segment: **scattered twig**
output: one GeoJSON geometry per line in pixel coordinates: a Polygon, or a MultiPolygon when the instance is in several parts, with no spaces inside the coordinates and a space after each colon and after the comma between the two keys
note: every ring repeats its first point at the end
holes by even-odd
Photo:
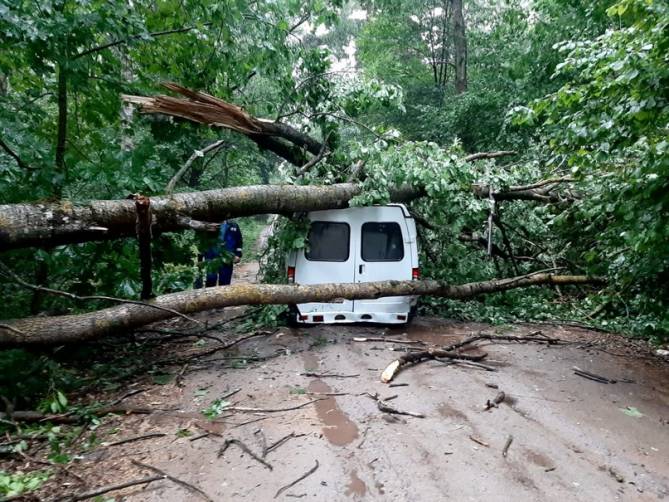
{"type": "Polygon", "coordinates": [[[236,388],[238,389],[235,389],[222,396],[220,399],[223,400],[227,399],[232,396],[236,394],[241,391],[241,388],[236,388]]]}
{"type": "Polygon", "coordinates": [[[472,435],[471,436],[470,434],[469,439],[478,444],[485,447],[489,447],[489,444],[479,439],[472,435]]]}
{"type": "Polygon", "coordinates": [[[499,335],[479,334],[466,339],[462,341],[442,348],[443,350],[452,351],[481,340],[498,341],[505,341],[523,343],[531,342],[542,343],[546,343],[550,345],[561,344],[566,344],[571,343],[560,339],[549,337],[540,332],[535,332],[534,334],[522,336],[504,335],[499,335]]]}
{"type": "MultiPolygon", "coordinates": [[[[187,358],[191,359],[196,358],[204,357],[220,351],[226,350],[242,342],[256,337],[273,335],[274,331],[258,331],[248,335],[244,336],[230,342],[226,344],[207,350],[188,355],[187,358]]],[[[161,361],[162,364],[174,362],[180,359],[172,358],[174,359],[168,359],[164,361],[161,361]]]]}
{"type": "Polygon", "coordinates": [[[575,366],[573,368],[575,374],[584,378],[592,380],[600,383],[607,384],[613,384],[617,383],[617,380],[610,379],[581,369],[575,366]]]}
{"type": "Polygon", "coordinates": [[[262,458],[253,453],[243,442],[237,439],[227,439],[224,444],[221,448],[218,453],[219,458],[224,455],[225,451],[233,444],[237,446],[255,460],[267,468],[271,471],[273,470],[272,465],[267,462],[262,458]]]}
{"type": "Polygon", "coordinates": [[[392,388],[395,387],[400,387],[409,386],[409,384],[407,383],[392,383],[388,386],[392,388]]]}
{"type": "Polygon", "coordinates": [[[116,446],[132,442],[153,438],[166,436],[168,434],[162,433],[151,433],[140,436],[137,436],[117,441],[103,445],[108,447],[112,446],[116,446]]]}
{"type": "Polygon", "coordinates": [[[305,372],[299,374],[302,376],[318,378],[350,378],[359,377],[359,374],[345,375],[344,374],[326,373],[305,372]]]}
{"type": "Polygon", "coordinates": [[[305,393],[308,395],[323,396],[341,396],[356,395],[358,394],[353,394],[346,392],[309,392],[305,393]]]}
{"type": "Polygon", "coordinates": [[[289,484],[280,488],[275,494],[274,498],[276,498],[282,493],[286,490],[291,488],[314,473],[318,469],[319,465],[318,459],[315,462],[315,466],[308,471],[297,479],[289,484]]]}
{"type": "Polygon", "coordinates": [[[66,498],[65,500],[77,501],[84,500],[96,497],[112,491],[120,490],[126,488],[138,485],[151,483],[151,482],[159,480],[166,479],[166,476],[162,475],[156,475],[135,480],[113,485],[109,485],[86,492],[74,495],[70,498],[66,498]]]}
{"type": "Polygon", "coordinates": [[[487,400],[484,410],[484,411],[488,411],[493,408],[498,408],[498,405],[502,403],[505,399],[506,395],[503,391],[499,391],[493,400],[487,400]]]}
{"type": "Polygon", "coordinates": [[[485,386],[489,388],[497,389],[500,387],[497,384],[493,383],[485,383],[485,386]]]}
{"type": "Polygon", "coordinates": [[[402,344],[418,344],[425,345],[425,342],[418,340],[405,340],[395,339],[380,337],[354,337],[353,340],[355,342],[380,342],[402,344]]]}
{"type": "Polygon", "coordinates": [[[378,409],[382,412],[391,414],[400,415],[410,416],[418,418],[425,418],[425,414],[419,413],[399,410],[395,408],[389,404],[385,401],[379,398],[378,394],[364,393],[369,397],[376,401],[378,409]]]}
{"type": "Polygon", "coordinates": [[[150,470],[160,475],[164,478],[169,480],[184,487],[190,491],[198,495],[203,499],[209,502],[214,502],[212,498],[207,495],[204,491],[197,487],[191,484],[173,476],[153,466],[140,462],[136,460],[132,459],[131,462],[135,465],[142,468],[150,470]]]}
{"type": "Polygon", "coordinates": [[[305,436],[307,434],[296,434],[292,431],[291,433],[283,437],[276,441],[266,448],[266,454],[268,454],[276,449],[292,438],[296,438],[305,436]]]}
{"type": "Polygon", "coordinates": [[[482,369],[486,371],[492,372],[496,372],[498,369],[492,366],[473,361],[453,359],[447,361],[443,361],[438,358],[434,359],[451,364],[455,364],[465,366],[473,367],[482,369]]]}
{"type": "Polygon", "coordinates": [[[512,435],[508,435],[504,446],[502,452],[502,456],[506,458],[508,453],[508,451],[513,441],[513,437],[512,435]]]}
{"type": "Polygon", "coordinates": [[[432,348],[424,351],[410,352],[402,356],[389,364],[382,373],[381,378],[381,382],[388,383],[393,379],[403,366],[410,364],[416,364],[422,361],[434,359],[438,358],[455,359],[470,361],[479,361],[486,357],[487,354],[475,355],[470,355],[458,353],[450,349],[438,349],[432,348]]]}
{"type": "Polygon", "coordinates": [[[209,432],[205,432],[201,434],[200,434],[189,439],[190,442],[193,442],[207,437],[211,435],[211,433],[209,432]]]}
{"type": "Polygon", "coordinates": [[[135,389],[127,392],[109,404],[109,406],[115,406],[121,403],[121,402],[127,398],[132,396],[146,391],[148,389],[144,388],[139,388],[141,389],[135,389]]]}
{"type": "Polygon", "coordinates": [[[285,408],[262,408],[240,407],[235,407],[233,406],[225,408],[225,411],[233,411],[253,413],[270,413],[290,411],[302,408],[306,406],[315,402],[323,400],[328,398],[318,398],[313,400],[306,402],[296,406],[285,408]]]}
{"type": "Polygon", "coordinates": [[[269,417],[262,417],[254,419],[238,424],[236,424],[232,427],[230,428],[236,428],[240,427],[253,423],[264,420],[265,420],[269,417]]]}

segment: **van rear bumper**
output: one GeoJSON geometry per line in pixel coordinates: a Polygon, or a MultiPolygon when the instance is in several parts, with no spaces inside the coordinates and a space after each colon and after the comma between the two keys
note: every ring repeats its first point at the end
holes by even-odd
{"type": "Polygon", "coordinates": [[[402,324],[407,323],[409,319],[409,312],[402,312],[390,313],[386,312],[380,313],[369,313],[341,312],[310,312],[302,315],[298,310],[296,318],[296,322],[300,324],[324,324],[347,323],[363,323],[402,324]]]}

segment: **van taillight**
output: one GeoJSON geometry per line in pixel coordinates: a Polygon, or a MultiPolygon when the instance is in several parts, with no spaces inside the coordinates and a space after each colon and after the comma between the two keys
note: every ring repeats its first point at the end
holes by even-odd
{"type": "Polygon", "coordinates": [[[418,268],[412,268],[412,280],[418,280],[420,277],[420,269],[418,268]]]}
{"type": "Polygon", "coordinates": [[[287,270],[287,275],[288,283],[292,283],[291,284],[295,282],[295,267],[288,267],[287,270]]]}

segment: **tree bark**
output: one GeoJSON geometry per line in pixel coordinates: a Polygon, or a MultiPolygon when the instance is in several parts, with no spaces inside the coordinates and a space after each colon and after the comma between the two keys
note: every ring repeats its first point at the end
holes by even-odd
{"type": "MultiPolygon", "coordinates": [[[[325,186],[259,185],[152,197],[152,207],[155,232],[167,232],[183,229],[180,218],[186,217],[205,222],[219,222],[229,218],[261,214],[273,214],[343,208],[348,207],[349,200],[361,193],[360,187],[352,182],[325,186]]],[[[128,200],[97,200],[82,204],[74,204],[69,201],[48,203],[0,205],[0,251],[34,246],[43,247],[135,236],[135,212],[133,202],[128,200]]],[[[566,178],[556,178],[525,186],[513,186],[504,191],[493,191],[494,200],[527,200],[545,203],[570,202],[574,197],[565,197],[552,192],[558,184],[573,180],[566,178]]],[[[391,192],[391,201],[396,202],[408,201],[424,195],[421,188],[403,187],[391,192]]],[[[489,187],[475,184],[472,189],[474,195],[481,198],[489,198],[489,187]]]]}
{"type": "Polygon", "coordinates": [[[467,44],[463,11],[463,0],[452,0],[453,36],[455,71],[455,89],[458,94],[467,91],[467,44]]]}
{"type": "Polygon", "coordinates": [[[136,222],[136,234],[139,248],[140,268],[140,272],[142,284],[142,289],[140,295],[141,300],[147,300],[153,297],[152,282],[152,255],[151,251],[152,231],[152,219],[151,202],[150,197],[140,196],[135,196],[136,222]]]}
{"type": "MultiPolygon", "coordinates": [[[[352,182],[325,186],[259,185],[152,197],[152,209],[154,220],[153,232],[164,232],[182,229],[179,218],[184,216],[202,221],[219,222],[229,218],[259,214],[277,214],[348,207],[349,200],[361,193],[360,187],[352,182]]],[[[0,251],[33,246],[50,246],[135,236],[135,209],[133,200],[98,200],[78,205],[68,201],[49,203],[0,205],[0,251]]],[[[421,195],[421,190],[408,187],[396,190],[391,195],[391,200],[397,202],[406,201],[421,195]]]]}
{"type": "Polygon", "coordinates": [[[286,124],[252,116],[240,107],[205,93],[189,89],[174,83],[164,83],[165,87],[188,98],[186,99],[163,95],[152,97],[125,95],[121,96],[125,102],[139,105],[143,113],[160,113],[207,125],[231,129],[246,136],[257,144],[260,148],[269,150],[295,165],[302,166],[308,161],[305,151],[317,156],[323,147],[322,143],[314,138],[286,124]]]}
{"type": "MultiPolygon", "coordinates": [[[[415,295],[426,295],[458,299],[472,298],[478,295],[537,285],[556,284],[583,284],[602,283],[601,279],[584,276],[555,275],[543,272],[529,275],[453,286],[439,281],[388,281],[352,284],[282,285],[249,284],[245,283],[180,292],[156,297],[151,304],[179,311],[184,314],[229,306],[271,304],[296,304],[310,302],[327,302],[343,298],[350,299],[371,299],[388,296],[415,295]]],[[[6,322],[0,326],[0,347],[28,345],[72,343],[95,339],[121,331],[134,329],[146,324],[173,317],[174,313],[138,304],[126,304],[84,314],[49,317],[36,317],[6,322]]]]}
{"type": "Polygon", "coordinates": [[[67,106],[67,73],[66,62],[61,62],[58,64],[57,87],[57,106],[58,110],[55,158],[56,176],[61,178],[57,179],[54,184],[56,197],[60,197],[67,178],[67,167],[65,162],[65,158],[67,135],[68,107],[67,106]]]}

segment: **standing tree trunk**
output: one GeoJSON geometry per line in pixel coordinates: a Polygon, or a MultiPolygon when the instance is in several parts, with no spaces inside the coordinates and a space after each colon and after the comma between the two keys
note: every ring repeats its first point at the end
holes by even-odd
{"type": "Polygon", "coordinates": [[[452,0],[453,36],[454,57],[455,71],[455,89],[457,93],[464,93],[467,89],[467,44],[463,11],[463,0],[452,0]]]}
{"type": "Polygon", "coordinates": [[[58,110],[56,148],[55,155],[56,180],[54,184],[55,190],[55,194],[59,199],[62,195],[62,190],[67,178],[67,167],[65,162],[65,158],[67,135],[68,109],[67,100],[67,62],[62,60],[58,63],[57,72],[57,106],[58,110]]]}

